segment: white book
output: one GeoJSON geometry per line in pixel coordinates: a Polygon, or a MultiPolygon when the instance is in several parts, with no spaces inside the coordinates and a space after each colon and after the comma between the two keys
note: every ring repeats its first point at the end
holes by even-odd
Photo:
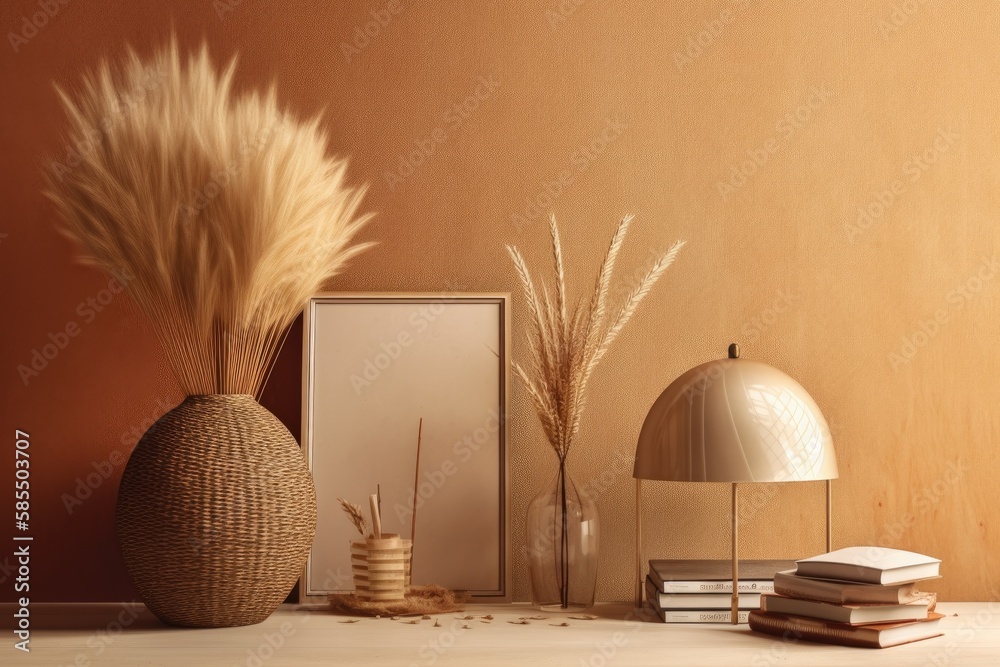
{"type": "MultiPolygon", "coordinates": [[[[672,611],[683,611],[696,610],[700,611],[725,610],[731,608],[732,598],[731,593],[665,593],[659,592],[653,579],[647,576],[646,581],[646,599],[658,609],[672,611]]],[[[761,594],[748,594],[740,593],[738,602],[739,609],[756,609],[760,607],[761,594]]]]}
{"type": "Polygon", "coordinates": [[[932,578],[939,576],[940,560],[926,555],[902,550],[873,546],[857,546],[837,550],[832,552],[796,561],[796,576],[810,577],[886,585],[932,578]]]}
{"type": "MultiPolygon", "coordinates": [[[[650,607],[656,615],[666,623],[731,623],[731,612],[720,610],[660,610],[651,604],[650,607]]],[[[749,610],[738,611],[738,623],[746,624],[748,620],[749,610]]]]}

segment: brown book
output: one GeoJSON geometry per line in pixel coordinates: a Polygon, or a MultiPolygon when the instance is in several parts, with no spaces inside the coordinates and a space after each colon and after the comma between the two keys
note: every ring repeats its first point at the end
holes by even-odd
{"type": "Polygon", "coordinates": [[[928,617],[929,608],[926,603],[915,602],[906,604],[874,605],[847,605],[775,595],[763,595],[759,607],[763,611],[789,615],[806,617],[854,626],[920,620],[928,617]]]}
{"type": "Polygon", "coordinates": [[[937,594],[918,591],[915,582],[887,585],[856,583],[833,580],[803,577],[795,574],[794,570],[787,570],[774,574],[774,592],[783,596],[821,601],[836,604],[906,604],[914,602],[928,603],[933,610],[937,594]]]}
{"type": "Polygon", "coordinates": [[[937,625],[943,615],[931,612],[926,619],[904,622],[854,626],[810,618],[754,610],[749,613],[748,618],[749,627],[755,631],[768,634],[817,642],[864,648],[886,648],[942,635],[937,625]]]}

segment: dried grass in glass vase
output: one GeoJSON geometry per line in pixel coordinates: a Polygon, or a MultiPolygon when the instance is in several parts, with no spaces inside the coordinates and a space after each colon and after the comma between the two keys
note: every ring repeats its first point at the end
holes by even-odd
{"type": "Polygon", "coordinates": [[[129,573],[148,607],[168,624],[215,627],[260,622],[284,600],[300,574],[316,527],[316,492],[296,441],[279,421],[256,402],[289,327],[310,296],[369,244],[352,240],[370,216],[357,214],[365,189],[346,186],[346,161],[328,155],[319,117],[303,122],[279,107],[273,86],[267,93],[233,91],[236,59],[217,72],[205,48],[184,57],[173,40],[145,61],[130,49],[122,60],[86,73],[77,89],[59,92],[70,123],[66,145],[74,146],[72,161],[54,163],[47,173],[47,193],[62,220],[62,231],[81,246],[83,258],[116,278],[147,317],[187,398],[164,416],[139,441],[124,472],[117,504],[118,536],[129,573]]]}
{"type": "Polygon", "coordinates": [[[610,307],[609,298],[615,266],[633,217],[622,218],[603,261],[589,302],[579,301],[572,308],[568,302],[562,248],[555,216],[551,216],[550,227],[555,274],[553,291],[537,287],[518,248],[507,246],[517,272],[529,312],[527,345],[530,361],[525,365],[514,363],[514,370],[532,399],[547,439],[558,459],[558,470],[554,482],[530,502],[527,517],[527,544],[534,604],[545,611],[578,611],[593,606],[596,584],[599,541],[599,522],[596,503],[578,490],[566,470],[566,459],[578,433],[593,372],[648,293],[672,263],[685,242],[675,242],[664,255],[657,257],[649,270],[618,307],[610,307]]]}

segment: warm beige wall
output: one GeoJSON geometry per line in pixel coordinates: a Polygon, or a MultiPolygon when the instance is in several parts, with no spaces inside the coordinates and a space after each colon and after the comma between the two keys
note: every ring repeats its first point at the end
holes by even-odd
{"type": "MultiPolygon", "coordinates": [[[[368,204],[380,214],[367,235],[380,241],[333,290],[517,290],[503,244],[518,244],[535,267],[549,261],[541,216],[517,223],[530,201],[556,213],[563,227],[571,283],[583,294],[620,215],[639,214],[623,263],[625,277],[677,237],[691,242],[600,368],[571,468],[579,482],[604,477],[601,599],[631,596],[633,487],[627,463],[646,409],[674,376],[741,341],[744,355],[770,362],[798,379],[822,406],[836,438],[842,478],[834,484],[836,546],[879,541],[940,556],[945,562],[938,589],[948,600],[999,597],[996,463],[1000,363],[992,345],[1000,277],[996,275],[998,161],[996,7],[994,2],[639,2],[565,1],[569,16],[557,18],[558,2],[234,2],[220,17],[209,1],[143,4],[104,0],[67,4],[16,53],[4,46],[4,191],[8,209],[1,246],[6,322],[2,342],[4,427],[33,423],[48,472],[39,472],[39,529],[49,532],[39,585],[47,599],[111,599],[129,594],[111,530],[114,490],[122,468],[70,517],[59,499],[78,477],[136,438],[128,434],[177,395],[147,328],[117,301],[26,388],[13,370],[107,280],[70,262],[70,249],[50,230],[51,210],[40,196],[35,165],[44,151],[59,152],[57,105],[48,81],[73,81],[80,67],[131,42],[145,51],[168,34],[171,21],[187,46],[204,36],[219,59],[241,52],[240,85],[261,85],[275,78],[281,99],[305,114],[325,109],[333,149],[353,155],[353,178],[371,182],[368,204]],[[399,184],[385,177],[418,143],[442,139],[429,157],[399,184]],[[348,59],[343,47],[376,11],[401,9],[348,59]],[[467,117],[456,116],[451,106],[477,94],[483,97],[467,117]],[[904,338],[918,338],[913,358],[899,359],[904,338]],[[564,186],[546,202],[546,188],[564,172],[564,186]],[[877,208],[886,200],[882,214],[859,221],[859,208],[877,208]],[[593,141],[598,150],[591,160],[579,152],[593,141]]],[[[647,485],[645,557],[726,557],[728,549],[727,487],[647,485]]],[[[747,557],[801,557],[823,549],[821,484],[747,493],[742,549],[747,557]]],[[[516,388],[511,406],[514,554],[524,546],[522,522],[528,500],[554,475],[554,462],[523,392],[516,388]]],[[[293,350],[281,361],[268,401],[293,422],[299,376],[293,350]]],[[[3,8],[0,27],[16,31],[37,3],[25,0],[3,8]]],[[[529,597],[526,562],[514,558],[514,595],[529,597]]],[[[515,355],[520,357],[524,308],[515,301],[515,355]]]]}

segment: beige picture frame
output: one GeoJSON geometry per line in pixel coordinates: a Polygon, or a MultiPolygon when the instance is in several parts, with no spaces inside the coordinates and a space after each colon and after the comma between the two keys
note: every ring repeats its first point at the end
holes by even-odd
{"type": "Polygon", "coordinates": [[[302,446],[316,485],[319,509],[316,537],[300,582],[300,603],[325,603],[329,594],[353,591],[349,543],[361,537],[336,501],[340,496],[367,509],[367,497],[380,487],[383,530],[410,538],[413,507],[417,512],[412,575],[413,585],[436,583],[452,590],[467,590],[473,601],[509,603],[511,596],[510,562],[508,415],[510,372],[510,295],[506,293],[323,293],[312,297],[305,308],[303,334],[302,446]],[[415,481],[418,422],[423,418],[419,475],[415,481]]]}

